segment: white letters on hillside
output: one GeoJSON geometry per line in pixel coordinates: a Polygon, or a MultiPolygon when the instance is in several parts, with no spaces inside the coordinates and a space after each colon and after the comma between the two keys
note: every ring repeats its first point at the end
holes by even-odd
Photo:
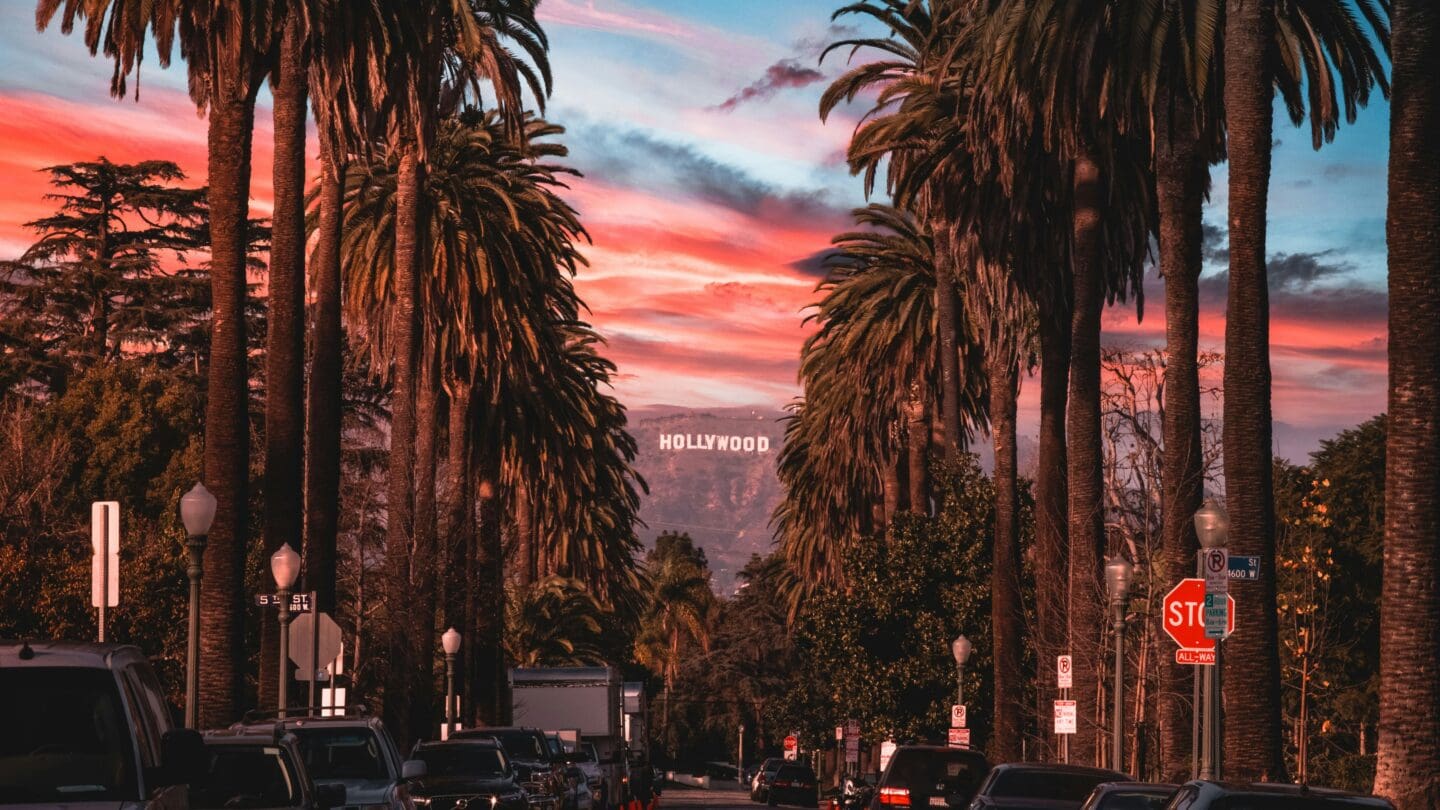
{"type": "Polygon", "coordinates": [[[663,451],[688,451],[692,450],[755,453],[767,453],[770,448],[770,438],[763,436],[747,436],[707,434],[661,433],[659,439],[659,449],[663,451]]]}

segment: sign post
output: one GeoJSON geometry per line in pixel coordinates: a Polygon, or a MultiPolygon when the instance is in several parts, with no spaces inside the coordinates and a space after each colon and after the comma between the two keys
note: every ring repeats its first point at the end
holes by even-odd
{"type": "Polygon", "coordinates": [[[1077,733],[1078,723],[1077,705],[1075,700],[1055,700],[1054,705],[1054,733],[1058,735],[1072,735],[1077,733]]]}
{"type": "Polygon", "coordinates": [[[948,747],[957,748],[968,748],[971,744],[971,730],[963,727],[954,727],[949,729],[947,742],[948,747]]]}
{"type": "Polygon", "coordinates": [[[951,717],[951,728],[966,728],[968,716],[967,708],[964,704],[956,704],[952,706],[951,717]]]}
{"type": "Polygon", "coordinates": [[[119,514],[119,501],[98,501],[92,503],[92,606],[98,608],[98,627],[97,640],[102,643],[106,640],[107,608],[119,606],[119,562],[120,532],[119,514]]]}
{"type": "Polygon", "coordinates": [[[783,747],[784,759],[788,761],[794,761],[798,759],[798,737],[794,732],[784,738],[783,747]]]}
{"type": "MultiPolygon", "coordinates": [[[[1215,638],[1207,635],[1205,581],[1198,578],[1189,578],[1181,581],[1166,594],[1162,603],[1162,627],[1179,647],[1175,654],[1175,663],[1193,665],[1211,665],[1215,659],[1215,638]]],[[[1222,600],[1215,600],[1222,604],[1224,636],[1230,635],[1235,629],[1234,598],[1226,594],[1222,600]]]]}

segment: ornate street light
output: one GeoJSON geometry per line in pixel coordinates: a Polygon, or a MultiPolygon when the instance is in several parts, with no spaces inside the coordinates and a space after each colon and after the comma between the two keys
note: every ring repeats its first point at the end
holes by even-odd
{"type": "Polygon", "coordinates": [[[1228,515],[1224,508],[1212,500],[1206,500],[1194,516],[1194,522],[1199,542],[1202,548],[1209,549],[1224,547],[1228,541],[1229,521],[1228,515]]]}
{"type": "Polygon", "coordinates": [[[455,729],[455,707],[454,669],[455,659],[461,645],[462,637],[458,631],[451,627],[442,635],[441,642],[445,658],[446,678],[446,702],[445,706],[446,738],[452,735],[455,729]]]}
{"type": "Polygon", "coordinates": [[[188,556],[187,575],[189,579],[189,614],[187,645],[185,723],[187,728],[198,729],[198,693],[200,592],[203,573],[203,555],[216,510],[216,498],[198,481],[180,500],[180,515],[187,534],[186,548],[188,556]]]}
{"type": "Polygon", "coordinates": [[[271,572],[277,587],[279,636],[279,665],[278,709],[279,717],[285,717],[288,703],[288,674],[289,646],[288,629],[290,622],[290,608],[291,590],[298,577],[301,560],[297,552],[286,543],[270,557],[271,572]]]}
{"type": "Polygon", "coordinates": [[[1107,590],[1114,615],[1113,624],[1115,632],[1115,656],[1112,719],[1112,767],[1116,770],[1122,770],[1123,755],[1124,671],[1124,640],[1129,597],[1134,568],[1132,564],[1122,556],[1117,556],[1107,561],[1105,571],[1107,590]]]}
{"type": "Polygon", "coordinates": [[[973,650],[973,646],[969,639],[962,634],[952,642],[951,647],[952,654],[957,664],[957,703],[964,705],[964,687],[963,682],[965,666],[973,650]]]}

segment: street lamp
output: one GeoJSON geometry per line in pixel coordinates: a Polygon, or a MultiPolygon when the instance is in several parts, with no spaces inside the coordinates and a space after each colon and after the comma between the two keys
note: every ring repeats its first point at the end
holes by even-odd
{"type": "Polygon", "coordinates": [[[455,730],[454,722],[455,708],[454,673],[455,659],[461,645],[462,636],[458,631],[451,627],[442,635],[441,642],[445,657],[446,679],[446,702],[445,707],[446,735],[447,740],[455,730]]]}
{"type": "MultiPolygon", "coordinates": [[[[1220,703],[1222,697],[1223,638],[1215,640],[1215,663],[1209,667],[1209,676],[1205,684],[1205,715],[1203,727],[1205,733],[1200,778],[1221,779],[1223,772],[1222,761],[1223,757],[1220,703]]],[[[1193,516],[1199,544],[1206,550],[1222,548],[1228,544],[1229,519],[1225,509],[1212,500],[1206,500],[1193,516]]]]}
{"type": "Polygon", "coordinates": [[[188,555],[187,573],[189,580],[189,616],[187,645],[185,723],[187,728],[198,729],[199,616],[200,591],[203,572],[203,555],[216,510],[216,498],[198,481],[180,500],[180,515],[187,534],[186,546],[188,555]]]}
{"type": "Polygon", "coordinates": [[[962,634],[952,642],[951,650],[957,665],[957,703],[964,705],[964,690],[963,681],[965,665],[973,650],[973,646],[969,639],[962,634]]]}
{"type": "Polygon", "coordinates": [[[285,717],[288,701],[288,670],[289,648],[288,628],[290,621],[290,606],[291,590],[298,576],[301,561],[297,552],[286,543],[270,557],[271,572],[277,587],[279,638],[279,665],[278,709],[279,717],[285,717]]]}
{"type": "Polygon", "coordinates": [[[1108,594],[1114,614],[1115,647],[1114,686],[1113,692],[1112,767],[1116,770],[1122,770],[1123,744],[1123,723],[1124,701],[1123,696],[1124,674],[1124,641],[1129,595],[1133,574],[1133,565],[1121,555],[1108,560],[1105,567],[1105,576],[1108,594]]]}

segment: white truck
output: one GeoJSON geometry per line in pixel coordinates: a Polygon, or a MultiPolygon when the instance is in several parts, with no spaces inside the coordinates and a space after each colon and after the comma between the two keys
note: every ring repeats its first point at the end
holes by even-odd
{"type": "Polygon", "coordinates": [[[578,731],[582,751],[593,748],[596,764],[576,763],[594,768],[600,783],[591,785],[603,808],[619,807],[626,798],[627,767],[625,743],[622,726],[622,679],[614,667],[574,667],[570,668],[517,668],[509,670],[513,725],[542,729],[548,735],[571,737],[570,731],[578,731]]]}

